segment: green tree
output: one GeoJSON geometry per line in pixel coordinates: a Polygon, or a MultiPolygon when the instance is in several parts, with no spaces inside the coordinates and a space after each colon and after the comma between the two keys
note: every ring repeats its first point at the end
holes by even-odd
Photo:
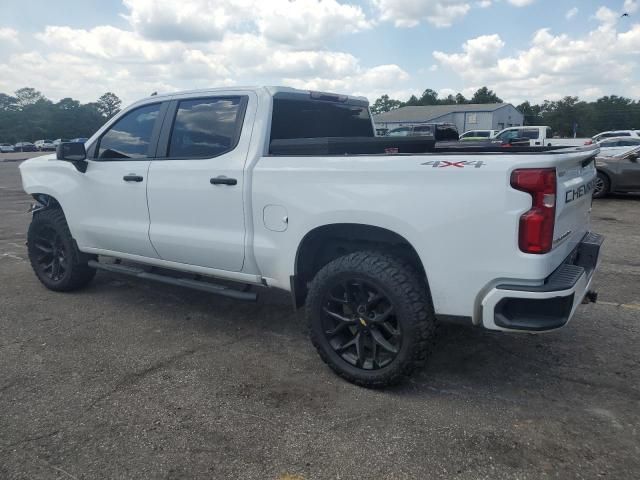
{"type": "Polygon", "coordinates": [[[496,95],[493,91],[488,89],[488,87],[484,86],[477,90],[474,94],[469,103],[476,104],[503,103],[503,100],[496,95]]]}
{"type": "Polygon", "coordinates": [[[386,94],[379,98],[371,105],[370,109],[373,114],[377,114],[390,111],[400,107],[402,104],[402,102],[391,98],[386,94]]]}
{"type": "Polygon", "coordinates": [[[435,91],[431,89],[426,89],[419,100],[419,104],[422,105],[435,105],[439,103],[438,100],[438,93],[435,91]]]}
{"type": "Polygon", "coordinates": [[[538,105],[531,105],[529,101],[526,101],[516,107],[524,116],[524,125],[540,125],[542,122],[541,111],[541,107],[538,105]]]}
{"type": "Polygon", "coordinates": [[[467,99],[460,93],[457,93],[455,97],[456,103],[459,104],[464,104],[468,103],[467,99]]]}
{"type": "Polygon", "coordinates": [[[17,98],[8,95],[0,92],[0,111],[14,111],[18,109],[17,98]]]}
{"type": "Polygon", "coordinates": [[[98,108],[102,115],[108,119],[112,117],[120,111],[121,104],[121,100],[115,94],[111,92],[107,92],[100,97],[97,102],[98,108]]]}
{"type": "Polygon", "coordinates": [[[45,99],[41,93],[35,89],[30,87],[25,87],[15,91],[14,96],[15,94],[16,104],[20,110],[27,106],[35,104],[45,99]]]}
{"type": "Polygon", "coordinates": [[[415,95],[411,95],[411,96],[408,101],[403,104],[402,106],[416,106],[420,105],[419,100],[415,95]]]}

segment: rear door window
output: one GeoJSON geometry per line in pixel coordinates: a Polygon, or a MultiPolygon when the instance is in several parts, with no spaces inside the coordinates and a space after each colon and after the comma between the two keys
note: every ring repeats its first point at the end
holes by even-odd
{"type": "Polygon", "coordinates": [[[210,158],[218,156],[233,150],[237,144],[244,116],[244,99],[247,97],[239,96],[233,97],[217,97],[182,100],[178,104],[169,144],[168,158],[210,158]]]}

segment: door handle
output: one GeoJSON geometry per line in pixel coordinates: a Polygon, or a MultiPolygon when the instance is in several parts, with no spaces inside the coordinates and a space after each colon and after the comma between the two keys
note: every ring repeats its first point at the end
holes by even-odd
{"type": "Polygon", "coordinates": [[[237,183],[237,179],[233,178],[229,178],[224,176],[217,176],[219,177],[212,178],[210,179],[210,183],[214,185],[236,185],[237,183]]]}
{"type": "Polygon", "coordinates": [[[129,182],[141,182],[143,181],[143,177],[138,175],[132,174],[127,175],[123,176],[123,180],[129,182]]]}

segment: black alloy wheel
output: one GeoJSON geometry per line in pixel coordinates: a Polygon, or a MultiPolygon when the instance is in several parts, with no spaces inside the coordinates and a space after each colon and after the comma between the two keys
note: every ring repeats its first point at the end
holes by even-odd
{"type": "Polygon", "coordinates": [[[360,278],[343,279],[329,289],[325,299],[323,329],[327,342],[340,357],[353,366],[366,370],[373,370],[385,367],[393,361],[400,350],[402,342],[402,329],[395,312],[394,306],[386,294],[378,287],[360,278]]]}
{"type": "Polygon", "coordinates": [[[96,270],[88,266],[88,261],[96,256],[85,254],[79,251],[70,233],[63,211],[57,208],[47,208],[40,211],[35,212],[27,234],[27,246],[30,263],[37,277],[48,289],[56,291],[70,291],[79,289],[87,285],[95,275],[96,270]]]}
{"type": "Polygon", "coordinates": [[[378,388],[397,383],[425,364],[435,327],[435,318],[427,284],[415,267],[404,260],[384,252],[372,251],[357,251],[332,260],[318,271],[309,285],[305,308],[311,340],[323,361],[340,376],[351,382],[365,387],[378,388]]]}
{"type": "Polygon", "coordinates": [[[58,282],[62,280],[68,268],[68,259],[69,255],[66,251],[65,245],[61,237],[55,229],[49,226],[45,226],[38,231],[34,241],[34,248],[37,253],[36,260],[37,267],[43,276],[45,276],[54,282],[58,282]]]}

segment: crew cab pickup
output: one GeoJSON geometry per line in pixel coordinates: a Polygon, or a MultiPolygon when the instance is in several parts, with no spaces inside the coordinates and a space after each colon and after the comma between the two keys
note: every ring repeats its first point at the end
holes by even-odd
{"type": "Polygon", "coordinates": [[[109,121],[85,143],[59,144],[56,154],[27,160],[20,167],[24,190],[35,198],[28,235],[28,252],[35,274],[47,288],[58,291],[76,290],[90,282],[98,269],[179,285],[243,300],[254,300],[261,288],[289,290],[296,308],[305,305],[311,340],[326,363],[341,376],[363,386],[384,386],[399,380],[424,363],[436,322],[452,321],[499,331],[542,332],[565,326],[583,300],[595,300],[589,289],[598,260],[602,237],[589,230],[597,145],[555,149],[543,147],[486,148],[474,151],[453,146],[439,147],[430,137],[376,137],[366,98],[278,87],[203,90],[154,96],[138,101],[109,121]]]}

